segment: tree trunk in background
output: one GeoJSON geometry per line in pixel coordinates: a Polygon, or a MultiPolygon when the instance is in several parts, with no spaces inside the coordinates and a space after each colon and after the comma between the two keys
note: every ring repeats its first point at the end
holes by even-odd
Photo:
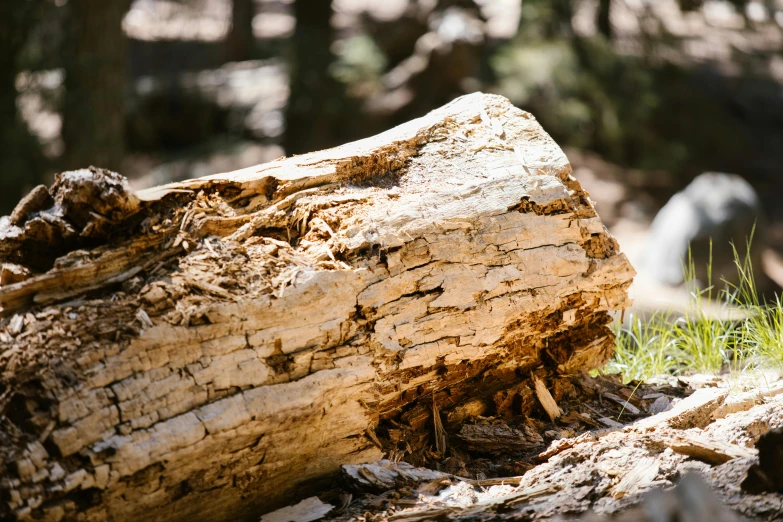
{"type": "Polygon", "coordinates": [[[255,41],[252,24],[255,13],[255,4],[254,0],[233,0],[232,5],[232,22],[230,31],[227,38],[227,55],[229,61],[242,61],[251,59],[254,54],[255,41]]]}
{"type": "MultiPolygon", "coordinates": [[[[372,461],[397,442],[421,458],[432,448],[433,405],[441,409],[444,424],[461,423],[471,413],[531,415],[541,402],[563,399],[573,376],[606,363],[615,345],[608,312],[625,307],[633,270],[601,222],[561,150],[534,118],[499,96],[478,93],[462,97],[427,115],[367,140],[256,167],[132,193],[119,175],[95,169],[60,175],[52,188],[21,204],[10,226],[0,232],[0,259],[32,268],[42,248],[59,257],[47,272],[0,288],[2,314],[11,316],[0,323],[0,493],[0,519],[178,522],[258,521],[258,516],[331,479],[341,465],[372,461]]],[[[542,440],[534,433],[519,444],[542,440]]]]}
{"type": "Polygon", "coordinates": [[[553,13],[554,34],[557,35],[567,36],[569,37],[573,35],[573,30],[572,21],[574,12],[573,9],[573,0],[551,0],[551,2],[553,13]]]}
{"type": "Polygon", "coordinates": [[[341,132],[339,122],[348,118],[340,118],[342,99],[342,87],[330,74],[329,69],[335,58],[331,50],[333,35],[331,20],[333,11],[330,0],[297,0],[293,3],[296,26],[291,43],[289,64],[290,70],[290,93],[286,116],[286,130],[284,138],[284,149],[288,155],[323,149],[340,143],[345,133],[341,132]]]}
{"type": "Polygon", "coordinates": [[[611,4],[612,0],[599,0],[599,3],[596,16],[596,23],[599,33],[603,35],[607,40],[611,40],[613,35],[612,32],[612,28],[610,16],[611,12],[611,4]]]}
{"type": "Polygon", "coordinates": [[[17,67],[18,56],[23,47],[40,11],[39,2],[23,1],[18,3],[8,2],[0,2],[0,123],[1,121],[0,132],[4,131],[7,125],[14,125],[17,120],[15,79],[18,72],[17,67]]]}
{"type": "Polygon", "coordinates": [[[682,12],[690,12],[695,11],[701,8],[703,4],[703,0],[678,0],[679,7],[682,12]]]}
{"type": "Polygon", "coordinates": [[[70,18],[67,35],[65,93],[63,108],[63,137],[66,148],[63,162],[66,168],[80,168],[93,165],[119,171],[124,152],[124,125],[127,49],[127,40],[121,27],[123,17],[130,5],[130,0],[69,0],[70,18]]]}
{"type": "Polygon", "coordinates": [[[42,178],[44,161],[37,141],[30,133],[21,119],[17,109],[17,93],[15,82],[18,71],[17,64],[18,57],[42,10],[42,3],[38,1],[25,1],[19,2],[5,1],[0,3],[0,215],[9,212],[21,195],[20,191],[27,182],[31,188],[42,178]]]}

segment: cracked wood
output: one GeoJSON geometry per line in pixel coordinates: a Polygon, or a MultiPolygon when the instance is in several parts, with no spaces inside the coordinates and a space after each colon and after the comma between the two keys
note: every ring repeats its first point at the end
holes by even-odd
{"type": "MultiPolygon", "coordinates": [[[[253,520],[336,472],[340,465],[377,460],[382,454],[369,434],[389,421],[426,434],[434,399],[445,416],[464,405],[502,392],[507,409],[532,375],[554,391],[559,379],[605,363],[614,345],[607,312],[628,306],[627,290],[634,273],[571,172],[566,156],[532,117],[498,96],[473,94],[371,139],[231,173],[190,180],[122,197],[121,181],[97,170],[66,174],[57,194],[0,221],[0,252],[13,252],[12,262],[30,271],[24,280],[0,287],[3,308],[0,401],[5,420],[0,429],[0,517],[57,520],[253,520]],[[68,213],[68,197],[86,209],[92,197],[108,190],[123,207],[118,213],[97,204],[90,212],[68,213]],[[45,266],[30,260],[44,248],[60,257],[45,266]]],[[[526,399],[517,413],[535,403],[526,399]]]]}

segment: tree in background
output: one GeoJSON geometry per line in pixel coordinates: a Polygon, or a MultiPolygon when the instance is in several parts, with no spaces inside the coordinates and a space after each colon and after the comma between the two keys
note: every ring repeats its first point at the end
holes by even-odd
{"type": "Polygon", "coordinates": [[[553,16],[550,21],[552,25],[551,33],[554,37],[556,35],[573,36],[573,29],[572,22],[574,14],[574,5],[573,0],[551,0],[553,16]]]}
{"type": "Polygon", "coordinates": [[[694,11],[700,8],[703,4],[703,0],[678,0],[678,4],[682,12],[689,12],[694,11]]]}
{"type": "Polygon", "coordinates": [[[610,17],[611,11],[611,4],[612,0],[599,0],[596,16],[596,23],[599,33],[603,35],[607,40],[611,40],[613,35],[610,17]]]}
{"type": "Polygon", "coordinates": [[[387,119],[386,127],[423,115],[457,97],[481,86],[482,66],[485,59],[488,45],[485,19],[476,0],[439,0],[429,5],[418,4],[418,12],[410,13],[409,18],[425,20],[424,33],[418,36],[410,47],[412,51],[410,55],[384,74],[382,81],[385,89],[372,97],[365,106],[366,112],[387,119]]]}
{"type": "Polygon", "coordinates": [[[243,61],[253,58],[254,52],[255,41],[252,24],[255,13],[255,9],[254,0],[232,0],[232,17],[231,28],[227,38],[227,56],[229,61],[243,61]]]}
{"type": "Polygon", "coordinates": [[[36,140],[29,132],[19,115],[17,105],[16,77],[19,71],[19,57],[30,33],[38,20],[46,3],[39,0],[19,0],[17,1],[0,1],[0,209],[10,209],[19,198],[26,184],[34,185],[40,180],[43,174],[44,159],[36,140]]]}
{"type": "Polygon", "coordinates": [[[331,24],[333,10],[330,0],[296,0],[293,7],[296,25],[290,46],[289,60],[290,92],[286,113],[286,129],[283,146],[287,155],[314,151],[339,144],[351,135],[344,125],[348,117],[343,86],[332,77],[329,70],[336,59],[331,48],[335,34],[331,24]]]}
{"type": "Polygon", "coordinates": [[[130,6],[131,0],[70,0],[67,5],[69,9],[65,51],[65,95],[63,105],[63,122],[62,135],[66,148],[63,163],[64,168],[80,168],[93,165],[119,171],[124,154],[125,95],[127,76],[127,40],[121,26],[123,17],[130,6]]]}

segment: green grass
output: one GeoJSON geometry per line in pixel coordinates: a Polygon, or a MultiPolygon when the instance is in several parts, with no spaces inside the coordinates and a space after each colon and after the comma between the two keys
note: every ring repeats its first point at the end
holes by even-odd
{"type": "MultiPolygon", "coordinates": [[[[615,325],[616,345],[614,356],[604,369],[604,373],[620,373],[624,381],[645,380],[664,374],[677,375],[696,373],[741,373],[757,369],[773,368],[783,371],[783,300],[777,295],[767,301],[758,294],[749,255],[741,260],[735,248],[735,263],[737,267],[739,284],[734,286],[723,281],[723,289],[716,292],[709,275],[706,286],[698,288],[695,282],[694,264],[691,255],[684,268],[690,292],[690,303],[685,312],[660,311],[646,318],[632,315],[624,322],[617,321],[615,325]],[[727,313],[715,313],[715,303],[727,313]]],[[[706,272],[711,275],[711,266],[706,272]]]]}

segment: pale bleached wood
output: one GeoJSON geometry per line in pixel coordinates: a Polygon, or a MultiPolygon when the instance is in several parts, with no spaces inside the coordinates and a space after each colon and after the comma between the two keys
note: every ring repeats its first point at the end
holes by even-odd
{"type": "Polygon", "coordinates": [[[534,376],[533,381],[537,397],[539,401],[549,417],[553,422],[563,414],[563,413],[541,379],[534,376]]]}
{"type": "MultiPolygon", "coordinates": [[[[546,385],[606,362],[614,345],[607,312],[628,306],[627,290],[634,273],[571,172],[566,158],[533,117],[498,96],[474,94],[373,138],[329,150],[145,191],[128,199],[135,206],[116,221],[117,235],[90,236],[103,243],[29,279],[0,288],[0,303],[11,317],[0,330],[3,342],[1,402],[5,419],[0,432],[1,516],[55,520],[254,520],[335,473],[341,465],[380,459],[379,439],[392,419],[411,433],[429,430],[433,399],[447,420],[452,409],[516,387],[531,374],[546,385]]],[[[38,209],[0,231],[18,238],[33,220],[64,208],[57,201],[52,209],[38,209]]],[[[84,229],[103,231],[104,218],[98,215],[84,229]]]]}

